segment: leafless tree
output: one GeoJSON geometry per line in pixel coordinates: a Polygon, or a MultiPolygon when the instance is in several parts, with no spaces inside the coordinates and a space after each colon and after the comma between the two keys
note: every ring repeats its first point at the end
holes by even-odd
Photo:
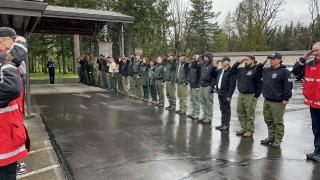
{"type": "Polygon", "coordinates": [[[172,1],[169,7],[170,17],[169,16],[170,27],[168,32],[168,36],[170,44],[177,52],[182,52],[185,48],[186,40],[185,42],[186,36],[186,26],[188,22],[188,8],[189,0],[172,0],[172,1]]]}
{"type": "Polygon", "coordinates": [[[239,5],[236,10],[234,14],[234,21],[237,28],[238,33],[240,37],[252,36],[255,35],[254,39],[262,38],[261,41],[266,41],[268,37],[274,28],[279,22],[279,14],[282,10],[282,7],[286,1],[282,0],[243,0],[239,5]]]}
{"type": "Polygon", "coordinates": [[[309,12],[311,16],[311,20],[310,37],[310,44],[312,44],[314,40],[313,39],[314,35],[316,31],[316,26],[317,20],[319,16],[319,4],[318,0],[310,0],[309,3],[309,12]]]}

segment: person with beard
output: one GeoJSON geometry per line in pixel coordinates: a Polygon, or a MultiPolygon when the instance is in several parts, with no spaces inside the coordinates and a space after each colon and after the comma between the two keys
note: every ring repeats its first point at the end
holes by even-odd
{"type": "Polygon", "coordinates": [[[257,101],[261,93],[261,82],[256,71],[255,56],[249,55],[240,61],[235,63],[231,68],[231,72],[236,75],[237,82],[238,88],[239,93],[237,103],[237,113],[239,121],[241,126],[241,130],[236,131],[236,135],[247,137],[251,137],[255,131],[255,127],[254,123],[255,119],[255,112],[257,101]],[[246,63],[244,67],[239,67],[242,63],[246,63]]]}
{"type": "Polygon", "coordinates": [[[280,148],[281,143],[284,135],[284,115],[286,106],[289,102],[292,95],[292,79],[289,71],[286,66],[282,65],[282,55],[278,53],[275,53],[270,56],[261,64],[257,65],[257,72],[262,79],[262,93],[264,98],[263,113],[265,122],[268,128],[268,137],[260,141],[261,143],[266,145],[271,144],[272,147],[276,148],[280,148]],[[270,68],[263,68],[263,67],[270,58],[270,68]]]}

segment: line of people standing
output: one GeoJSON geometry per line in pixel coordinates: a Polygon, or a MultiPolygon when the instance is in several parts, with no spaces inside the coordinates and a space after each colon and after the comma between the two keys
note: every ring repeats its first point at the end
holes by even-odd
{"type": "MultiPolygon", "coordinates": [[[[287,68],[282,63],[282,55],[278,53],[274,53],[266,58],[265,62],[257,64],[254,56],[248,55],[243,59],[238,61],[231,66],[229,57],[225,57],[220,60],[214,62],[212,53],[206,53],[202,55],[195,55],[190,61],[185,54],[180,54],[176,56],[170,52],[164,61],[161,56],[150,62],[148,58],[142,58],[140,54],[127,58],[123,57],[116,61],[116,66],[110,66],[114,61],[112,57],[105,58],[101,56],[98,60],[100,75],[102,74],[104,87],[123,87],[118,89],[132,98],[139,99],[153,104],[159,107],[164,107],[165,93],[170,105],[164,109],[171,111],[175,111],[176,113],[204,124],[211,124],[213,116],[213,94],[216,93],[219,101],[221,114],[221,125],[215,127],[217,130],[226,131],[230,129],[231,109],[231,103],[233,94],[236,88],[238,89],[237,110],[237,114],[241,129],[236,131],[236,135],[244,137],[253,137],[255,130],[255,113],[257,101],[262,94],[264,98],[263,109],[264,120],[268,129],[268,133],[267,137],[259,142],[263,145],[270,145],[275,148],[279,148],[283,139],[285,127],[283,119],[286,107],[292,95],[293,77],[287,68]],[[117,81],[118,85],[108,86],[112,81],[110,77],[114,77],[113,82],[117,81]],[[190,97],[190,105],[187,104],[187,100],[188,94],[190,97]],[[176,102],[178,102],[180,109],[176,109],[176,102]],[[189,106],[190,106],[190,114],[186,114],[189,106]],[[118,67],[114,69],[110,71],[110,67],[118,67]],[[200,118],[200,110],[204,113],[200,118]],[[268,61],[270,66],[265,67],[268,61]]],[[[297,76],[305,76],[304,85],[305,104],[310,106],[310,112],[312,120],[312,129],[315,137],[314,142],[315,148],[314,152],[306,155],[308,159],[320,162],[320,144],[319,107],[318,94],[319,75],[318,71],[320,66],[320,43],[315,43],[312,50],[308,51],[305,56],[299,59],[295,64],[292,73],[297,76]]]]}
{"type": "Polygon", "coordinates": [[[161,56],[152,61],[147,58],[142,58],[140,54],[136,54],[128,58],[123,57],[116,61],[111,57],[105,58],[101,56],[97,61],[100,74],[105,88],[117,90],[117,89],[132,98],[141,100],[145,102],[149,102],[159,107],[164,107],[164,90],[169,103],[165,109],[194,120],[202,124],[209,125],[212,123],[213,115],[213,96],[217,93],[220,106],[221,116],[221,125],[216,127],[217,130],[226,131],[230,129],[231,109],[231,103],[233,95],[237,85],[239,93],[237,104],[237,113],[241,128],[235,135],[246,137],[252,137],[254,133],[255,112],[257,100],[262,93],[265,99],[263,109],[265,122],[268,128],[268,137],[262,140],[260,144],[269,144],[276,148],[280,146],[284,133],[284,126],[283,119],[285,107],[291,97],[292,81],[290,73],[282,63],[282,57],[279,53],[275,53],[269,56],[266,61],[257,65],[255,57],[250,55],[231,66],[231,59],[226,57],[214,62],[212,53],[205,53],[201,56],[197,55],[189,60],[186,55],[182,53],[176,56],[170,52],[164,61],[161,56]],[[190,106],[191,112],[187,115],[188,107],[187,99],[190,93],[190,106]],[[263,68],[269,59],[271,67],[263,68]],[[176,108],[176,103],[179,103],[179,109],[176,108]],[[202,111],[202,115],[200,118],[200,111],[202,111]],[[239,66],[245,64],[242,68],[239,66]]]}

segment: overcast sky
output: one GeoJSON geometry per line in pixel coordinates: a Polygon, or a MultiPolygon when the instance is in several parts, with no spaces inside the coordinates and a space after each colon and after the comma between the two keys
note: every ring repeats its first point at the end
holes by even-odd
{"type": "MultiPolygon", "coordinates": [[[[308,10],[308,4],[309,0],[286,0],[286,4],[283,6],[281,14],[279,16],[281,21],[280,24],[287,24],[291,22],[292,21],[295,23],[299,21],[307,25],[310,21],[310,16],[308,10]]],[[[220,17],[218,19],[219,24],[222,24],[224,20],[226,15],[229,11],[233,12],[241,0],[213,0],[214,11],[220,11],[221,13],[220,17]]]]}

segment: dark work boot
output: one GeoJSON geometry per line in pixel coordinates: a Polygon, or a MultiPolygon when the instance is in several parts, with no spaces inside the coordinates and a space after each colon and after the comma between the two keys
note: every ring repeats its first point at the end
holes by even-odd
{"type": "Polygon", "coordinates": [[[222,123],[221,125],[215,127],[215,129],[219,130],[219,129],[223,127],[222,123]]]}
{"type": "Polygon", "coordinates": [[[192,119],[193,115],[191,114],[187,114],[187,117],[191,119],[192,119]]]}
{"type": "Polygon", "coordinates": [[[318,154],[313,156],[312,156],[311,160],[315,161],[316,162],[320,163],[320,154],[318,154]]]}
{"type": "Polygon", "coordinates": [[[269,144],[273,142],[274,142],[274,138],[269,137],[265,139],[260,141],[261,144],[269,144]]]}
{"type": "Polygon", "coordinates": [[[314,153],[310,153],[306,154],[307,159],[312,160],[313,156],[317,155],[317,153],[313,152],[314,153]]]}
{"type": "Polygon", "coordinates": [[[229,127],[225,125],[224,125],[219,129],[217,130],[224,131],[228,131],[229,129],[229,127]]]}
{"type": "Polygon", "coordinates": [[[274,140],[271,145],[273,148],[280,148],[281,142],[280,140],[274,140]]]}
{"type": "Polygon", "coordinates": [[[202,124],[207,125],[211,125],[212,121],[213,120],[206,118],[208,119],[203,120],[202,123],[202,124]]]}
{"type": "Polygon", "coordinates": [[[182,116],[186,116],[186,112],[185,111],[181,111],[178,113],[182,116]]]}

